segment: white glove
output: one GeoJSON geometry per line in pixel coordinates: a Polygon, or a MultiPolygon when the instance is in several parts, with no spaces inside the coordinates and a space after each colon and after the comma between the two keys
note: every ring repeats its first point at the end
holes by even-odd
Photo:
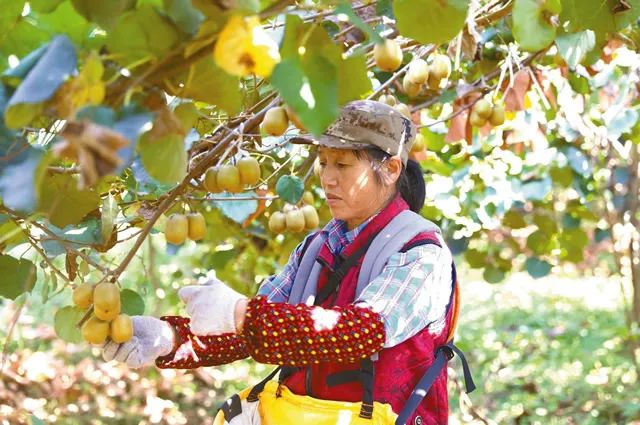
{"type": "Polygon", "coordinates": [[[253,402],[249,402],[245,399],[242,399],[241,402],[242,411],[239,415],[234,417],[230,422],[224,421],[224,425],[261,425],[261,418],[259,412],[259,401],[253,402]]]}
{"type": "Polygon", "coordinates": [[[173,349],[174,343],[174,331],[171,325],[164,321],[150,316],[132,316],[133,332],[133,336],[129,341],[119,344],[112,341],[107,341],[103,347],[103,358],[107,361],[115,360],[126,363],[130,368],[137,368],[153,364],[156,358],[162,356],[169,354],[173,349]]]}
{"type": "Polygon", "coordinates": [[[191,285],[183,287],[178,291],[178,295],[186,305],[186,309],[190,319],[190,327],[193,334],[202,336],[207,335],[217,335],[225,333],[236,333],[235,312],[235,307],[238,301],[247,298],[229,287],[215,277],[210,276],[204,285],[191,285]]]}

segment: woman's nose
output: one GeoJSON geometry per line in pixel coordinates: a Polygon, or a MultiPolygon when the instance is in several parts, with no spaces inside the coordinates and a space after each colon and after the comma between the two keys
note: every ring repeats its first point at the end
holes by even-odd
{"type": "Polygon", "coordinates": [[[337,173],[336,173],[331,169],[334,167],[326,166],[321,170],[320,175],[321,185],[326,187],[327,186],[334,186],[336,185],[338,180],[337,177],[337,173]]]}

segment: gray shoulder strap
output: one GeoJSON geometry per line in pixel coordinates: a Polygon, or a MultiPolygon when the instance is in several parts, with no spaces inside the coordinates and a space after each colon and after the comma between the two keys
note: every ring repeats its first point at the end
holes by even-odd
{"type": "Polygon", "coordinates": [[[316,260],[319,253],[325,241],[325,239],[321,233],[317,233],[312,239],[306,249],[300,261],[288,300],[288,304],[295,304],[304,303],[312,305],[315,298],[316,288],[319,275],[321,270],[321,266],[316,260]]]}
{"type": "Polygon", "coordinates": [[[391,256],[399,252],[404,245],[420,233],[430,231],[434,231],[441,234],[441,230],[436,224],[409,210],[405,210],[392,219],[376,237],[367,251],[359,274],[356,292],[356,299],[362,291],[374,278],[380,274],[391,256]]]}

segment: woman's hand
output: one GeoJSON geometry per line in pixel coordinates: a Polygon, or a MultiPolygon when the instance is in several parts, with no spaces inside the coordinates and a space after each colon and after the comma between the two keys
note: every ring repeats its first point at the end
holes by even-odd
{"type": "Polygon", "coordinates": [[[238,293],[216,278],[210,277],[206,284],[185,286],[178,291],[178,295],[186,305],[187,312],[191,319],[190,323],[191,331],[196,335],[218,335],[226,333],[240,333],[244,316],[236,312],[236,306],[246,306],[246,297],[238,293]]]}
{"type": "Polygon", "coordinates": [[[156,358],[171,353],[174,346],[174,332],[172,327],[165,321],[149,316],[132,316],[133,332],[133,336],[129,341],[119,344],[112,341],[106,342],[103,347],[103,358],[107,361],[115,360],[126,363],[130,368],[137,368],[153,364],[156,358]]]}

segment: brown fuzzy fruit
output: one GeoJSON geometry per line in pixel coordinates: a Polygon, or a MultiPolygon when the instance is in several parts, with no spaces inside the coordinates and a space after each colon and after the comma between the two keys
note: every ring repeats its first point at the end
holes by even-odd
{"type": "Polygon", "coordinates": [[[103,344],[106,340],[109,334],[109,322],[100,320],[96,317],[92,316],[84,323],[81,329],[81,333],[84,340],[88,343],[96,345],[103,344]]]}
{"type": "Polygon", "coordinates": [[[128,341],[132,338],[133,334],[133,327],[131,318],[125,314],[119,314],[110,324],[109,328],[109,333],[110,339],[114,342],[119,343],[123,343],[128,341]]]}
{"type": "Polygon", "coordinates": [[[313,205],[314,201],[314,199],[313,195],[310,191],[306,191],[303,193],[302,200],[303,202],[308,205],[313,205]]]}
{"type": "Polygon", "coordinates": [[[217,178],[217,183],[219,188],[226,191],[233,193],[238,193],[242,191],[242,186],[240,180],[240,174],[238,168],[230,164],[225,164],[220,167],[218,171],[217,178]]]}
{"type": "Polygon", "coordinates": [[[415,153],[420,152],[422,152],[425,148],[425,142],[424,137],[421,132],[420,134],[418,131],[411,147],[411,152],[415,153]]]}
{"type": "Polygon", "coordinates": [[[401,113],[408,118],[411,118],[411,112],[409,108],[406,104],[402,103],[400,103],[396,105],[395,104],[394,109],[401,113]]]}
{"type": "Polygon", "coordinates": [[[237,163],[237,167],[240,175],[240,180],[241,184],[245,185],[252,186],[258,183],[261,175],[260,165],[256,159],[249,156],[241,158],[237,163]]]}
{"type": "Polygon", "coordinates": [[[449,77],[451,73],[451,61],[448,56],[441,54],[435,54],[433,58],[430,68],[430,73],[439,79],[445,79],[449,77]]]}
{"type": "Polygon", "coordinates": [[[395,106],[398,102],[396,98],[393,95],[389,94],[382,94],[378,100],[378,101],[386,104],[390,106],[395,106]]]}
{"type": "Polygon", "coordinates": [[[301,209],[304,219],[305,224],[305,228],[309,230],[317,228],[319,225],[319,217],[317,212],[315,208],[311,205],[304,205],[301,209]]]}
{"type": "Polygon", "coordinates": [[[418,95],[420,93],[421,89],[422,86],[419,84],[415,84],[410,81],[409,82],[408,75],[405,75],[402,82],[403,87],[403,91],[410,97],[414,97],[418,95]]]}
{"type": "Polygon", "coordinates": [[[442,79],[436,77],[433,73],[429,75],[428,82],[427,84],[429,88],[436,91],[440,89],[440,87],[442,79]]]}
{"type": "Polygon", "coordinates": [[[206,234],[206,224],[204,216],[198,212],[187,214],[188,226],[188,236],[190,240],[196,241],[200,240],[204,238],[206,234]]]}
{"type": "Polygon", "coordinates": [[[93,285],[87,283],[83,283],[74,289],[72,297],[73,303],[80,308],[85,309],[91,305],[93,301],[93,293],[94,289],[93,285]]]}
{"type": "Polygon", "coordinates": [[[275,211],[277,212],[272,213],[269,219],[268,225],[270,230],[275,233],[283,233],[286,229],[286,218],[285,214],[279,211],[275,211]]]}
{"type": "Polygon", "coordinates": [[[217,181],[218,167],[209,167],[206,172],[203,181],[203,185],[206,190],[211,193],[218,193],[221,191],[218,185],[217,181]]]}
{"type": "Polygon", "coordinates": [[[182,214],[174,213],[167,220],[165,224],[165,228],[164,232],[166,241],[172,244],[177,245],[184,243],[188,236],[188,220],[186,216],[182,214]]]}
{"type": "Polygon", "coordinates": [[[483,127],[486,123],[486,118],[483,118],[474,111],[472,111],[470,115],[469,120],[470,124],[475,127],[483,127]]]}
{"type": "Polygon", "coordinates": [[[482,98],[475,103],[473,107],[473,111],[480,117],[484,119],[488,119],[492,112],[492,106],[490,102],[486,99],[482,98]]]}
{"type": "Polygon", "coordinates": [[[498,126],[503,124],[505,120],[505,111],[504,106],[500,105],[494,105],[494,106],[489,117],[489,122],[490,122],[492,126],[498,126]]]}
{"type": "Polygon", "coordinates": [[[286,105],[285,108],[286,113],[289,120],[292,124],[301,131],[305,132],[307,131],[306,129],[300,120],[298,116],[289,105],[286,105]]]}
{"type": "Polygon", "coordinates": [[[402,62],[403,56],[401,48],[394,40],[386,39],[384,43],[375,45],[373,50],[375,63],[382,71],[392,72],[399,68],[402,62]]]}
{"type": "Polygon", "coordinates": [[[288,231],[295,233],[302,231],[305,227],[305,217],[303,213],[300,209],[294,209],[286,213],[286,227],[288,231]]]}
{"type": "Polygon", "coordinates": [[[266,112],[261,125],[263,131],[272,136],[280,136],[285,133],[289,125],[288,117],[284,108],[282,107],[273,107],[266,112]]]}
{"type": "Polygon", "coordinates": [[[421,85],[426,83],[428,79],[429,75],[429,67],[426,61],[422,59],[414,59],[410,64],[406,76],[409,82],[414,84],[421,85]]]}
{"type": "Polygon", "coordinates": [[[102,282],[96,286],[93,296],[94,300],[94,307],[96,318],[107,321],[113,320],[120,312],[121,306],[120,293],[118,287],[114,284],[107,282],[102,282]]]}

